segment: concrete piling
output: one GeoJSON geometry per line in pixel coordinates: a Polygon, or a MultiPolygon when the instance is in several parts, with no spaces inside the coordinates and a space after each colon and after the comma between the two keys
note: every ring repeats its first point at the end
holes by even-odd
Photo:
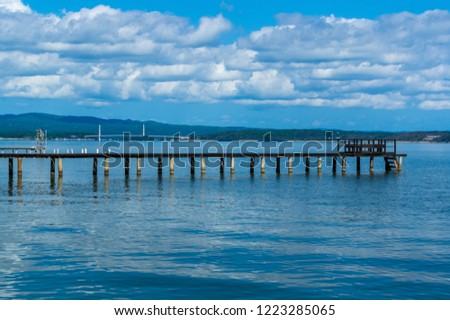
{"type": "Polygon", "coordinates": [[[224,165],[225,161],[223,157],[221,157],[220,160],[220,174],[224,174],[224,165]]]}
{"type": "Polygon", "coordinates": [[[129,158],[128,156],[124,158],[124,159],[125,175],[128,176],[129,176],[130,162],[130,156],[129,158]]]}
{"type": "Polygon", "coordinates": [[[230,174],[234,174],[235,168],[235,161],[234,157],[230,157],[230,174]]]}
{"type": "Polygon", "coordinates": [[[136,173],[138,177],[140,177],[142,173],[142,158],[138,157],[136,160],[136,173]]]}
{"type": "Polygon", "coordinates": [[[264,175],[265,173],[265,157],[263,156],[260,158],[261,162],[260,171],[261,175],[264,175]]]}
{"type": "Polygon", "coordinates": [[[93,158],[93,166],[92,170],[93,176],[95,176],[96,178],[98,171],[98,158],[93,158]]]}
{"type": "Polygon", "coordinates": [[[14,164],[13,163],[13,158],[9,158],[8,160],[9,168],[9,176],[12,177],[13,175],[14,164]]]}
{"type": "Polygon", "coordinates": [[[158,176],[162,176],[163,172],[163,159],[162,157],[158,157],[158,176]]]}
{"type": "Polygon", "coordinates": [[[52,178],[54,178],[55,174],[55,158],[51,157],[53,158],[50,158],[50,173],[52,178]]]}
{"type": "Polygon", "coordinates": [[[361,159],[360,157],[356,157],[356,170],[357,174],[360,174],[361,170],[361,159]]]}
{"type": "Polygon", "coordinates": [[[255,158],[253,157],[251,157],[250,162],[250,174],[252,175],[254,174],[255,158]]]}
{"type": "Polygon", "coordinates": [[[104,161],[104,176],[107,177],[109,176],[109,158],[105,158],[104,161]]]}
{"type": "MultiPolygon", "coordinates": [[[[190,159],[190,171],[191,175],[195,175],[195,159],[196,158],[192,157],[190,159]]],[[[203,161],[203,158],[202,159],[203,161]]]]}
{"type": "Polygon", "coordinates": [[[278,176],[281,172],[281,159],[282,158],[278,157],[276,159],[276,174],[278,174],[278,176]]]}
{"type": "Polygon", "coordinates": [[[335,157],[333,157],[332,162],[332,173],[335,174],[336,174],[337,168],[337,158],[335,157]]]}
{"type": "Polygon", "coordinates": [[[169,165],[170,175],[172,176],[174,175],[174,171],[175,167],[174,164],[174,158],[172,155],[169,160],[169,165]]]}
{"type": "Polygon", "coordinates": [[[293,172],[293,159],[292,157],[288,157],[288,174],[292,174],[293,172]]]}
{"type": "Polygon", "coordinates": [[[206,162],[205,157],[201,157],[201,175],[205,175],[206,173],[206,162]]]}
{"type": "Polygon", "coordinates": [[[62,158],[58,158],[58,177],[60,177],[60,179],[63,175],[63,162],[62,158]]]}
{"type": "Polygon", "coordinates": [[[342,173],[343,175],[346,174],[346,168],[347,164],[346,157],[342,157],[342,173]]]}

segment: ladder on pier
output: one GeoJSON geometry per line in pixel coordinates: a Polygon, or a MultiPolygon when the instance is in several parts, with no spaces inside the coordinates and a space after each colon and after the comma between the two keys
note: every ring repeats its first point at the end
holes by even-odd
{"type": "Polygon", "coordinates": [[[399,164],[396,157],[394,156],[386,156],[384,157],[385,163],[385,170],[388,171],[394,170],[399,171],[399,164]]]}

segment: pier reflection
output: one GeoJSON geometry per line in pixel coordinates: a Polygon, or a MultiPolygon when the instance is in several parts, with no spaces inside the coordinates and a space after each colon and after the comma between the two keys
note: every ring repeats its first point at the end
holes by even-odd
{"type": "Polygon", "coordinates": [[[23,194],[22,190],[23,188],[22,178],[22,174],[19,174],[17,178],[17,192],[19,197],[21,197],[23,194]]]}
{"type": "Polygon", "coordinates": [[[14,181],[12,176],[10,174],[8,181],[8,194],[9,196],[13,196],[14,194],[14,181]]]}
{"type": "Polygon", "coordinates": [[[98,192],[98,178],[95,174],[93,177],[93,182],[92,184],[93,188],[93,192],[96,193],[98,192]]]}
{"type": "Polygon", "coordinates": [[[104,193],[109,193],[109,176],[105,175],[104,178],[104,193]]]}

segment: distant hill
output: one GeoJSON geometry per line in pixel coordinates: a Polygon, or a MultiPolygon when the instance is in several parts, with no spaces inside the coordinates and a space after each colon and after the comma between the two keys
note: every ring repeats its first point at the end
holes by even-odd
{"type": "Polygon", "coordinates": [[[195,132],[195,136],[205,139],[224,141],[243,140],[262,140],[266,133],[271,132],[271,138],[276,141],[295,140],[323,140],[327,131],[334,131],[334,138],[377,138],[396,139],[406,141],[419,141],[450,142],[450,131],[384,132],[369,132],[316,129],[293,129],[289,130],[267,129],[253,129],[238,127],[196,126],[166,124],[153,121],[120,120],[116,119],[104,119],[93,117],[61,116],[38,113],[29,113],[17,115],[0,115],[0,138],[33,138],[36,129],[48,130],[48,138],[83,138],[87,135],[96,135],[98,131],[98,125],[102,125],[102,135],[119,134],[129,132],[133,135],[142,135],[142,125],[145,124],[146,135],[172,135],[178,133],[185,136],[195,132]]]}
{"type": "Polygon", "coordinates": [[[166,124],[153,121],[120,120],[116,119],[103,119],[94,117],[62,116],[38,113],[29,113],[17,115],[0,115],[0,137],[5,138],[33,138],[36,129],[47,130],[48,138],[83,138],[87,135],[96,135],[98,132],[98,126],[101,125],[102,135],[116,134],[120,134],[124,132],[129,132],[133,135],[141,135],[143,124],[145,124],[145,131],[146,135],[172,135],[178,133],[185,136],[195,132],[196,135],[214,134],[221,131],[241,130],[245,128],[229,127],[228,128],[208,126],[200,126],[178,125],[166,124]]]}

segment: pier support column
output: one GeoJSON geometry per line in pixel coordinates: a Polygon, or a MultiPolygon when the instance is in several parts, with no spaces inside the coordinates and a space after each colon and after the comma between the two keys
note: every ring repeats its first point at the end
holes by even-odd
{"type": "Polygon", "coordinates": [[[98,168],[98,160],[97,158],[93,158],[93,166],[92,170],[93,176],[97,177],[95,176],[97,176],[98,168]]]}
{"type": "Polygon", "coordinates": [[[60,177],[60,179],[63,175],[63,162],[62,158],[58,158],[58,177],[60,177]]]}
{"type": "Polygon", "coordinates": [[[50,158],[50,173],[52,178],[54,178],[55,174],[55,158],[51,157],[53,158],[50,158]]]}
{"type": "Polygon", "coordinates": [[[308,175],[310,171],[310,158],[308,157],[306,157],[305,171],[308,175]]]}
{"type": "Polygon", "coordinates": [[[332,162],[332,173],[335,174],[336,174],[337,168],[337,158],[335,157],[333,157],[332,162]]]}
{"type": "MultiPolygon", "coordinates": [[[[195,175],[195,159],[196,158],[192,157],[190,159],[190,169],[191,175],[195,175]]],[[[203,158],[202,159],[203,161],[203,158]]]]}
{"type": "Polygon", "coordinates": [[[163,172],[163,159],[162,157],[158,157],[158,176],[162,176],[163,172]]]}
{"type": "Polygon", "coordinates": [[[403,158],[404,157],[400,156],[398,157],[397,158],[397,163],[396,161],[397,168],[397,172],[403,171],[402,170],[402,166],[403,158]]]}
{"type": "Polygon", "coordinates": [[[17,158],[18,171],[17,173],[20,178],[22,176],[23,168],[23,158],[19,157],[20,158],[17,158]]]}
{"type": "Polygon", "coordinates": [[[205,175],[206,173],[206,162],[205,157],[201,157],[201,175],[205,175]]]}
{"type": "Polygon", "coordinates": [[[125,171],[125,175],[128,176],[129,176],[130,160],[130,156],[129,158],[128,156],[124,158],[125,171]]]}
{"type": "Polygon", "coordinates": [[[387,158],[384,158],[385,164],[385,171],[387,172],[391,171],[391,168],[389,162],[387,158]]]}
{"type": "Polygon", "coordinates": [[[9,168],[9,176],[12,177],[13,175],[13,171],[14,167],[13,162],[13,158],[9,158],[8,160],[9,168]]]}
{"type": "Polygon", "coordinates": [[[254,174],[255,158],[253,157],[251,157],[250,162],[250,174],[253,175],[254,175],[254,174]]]}
{"type": "Polygon", "coordinates": [[[288,157],[288,174],[292,174],[293,172],[293,159],[292,157],[288,157]]]}
{"type": "Polygon", "coordinates": [[[104,160],[104,176],[107,177],[109,176],[109,158],[106,157],[104,160]]]}
{"type": "Polygon", "coordinates": [[[361,168],[361,159],[362,158],[358,157],[356,159],[356,170],[357,174],[360,174],[361,168]]]}
{"type": "Polygon", "coordinates": [[[234,157],[230,157],[230,173],[231,175],[234,174],[235,168],[235,161],[234,157]]]}
{"type": "Polygon", "coordinates": [[[224,159],[222,156],[220,159],[220,174],[224,174],[224,159]]]}
{"type": "Polygon", "coordinates": [[[173,176],[174,174],[174,167],[175,169],[174,162],[174,158],[172,155],[169,160],[169,165],[170,175],[173,176]]]}
{"type": "Polygon", "coordinates": [[[346,157],[343,157],[342,160],[342,174],[345,175],[346,173],[346,168],[347,164],[346,157]]]}
{"type": "Polygon", "coordinates": [[[281,159],[282,158],[278,157],[276,159],[276,173],[278,176],[281,172],[281,159]]]}
{"type": "Polygon", "coordinates": [[[261,162],[260,171],[261,175],[264,175],[265,173],[265,157],[263,156],[260,158],[261,162]]]}
{"type": "Polygon", "coordinates": [[[374,158],[372,155],[370,158],[370,163],[369,168],[370,172],[373,172],[374,170],[374,158]]]}
{"type": "Polygon", "coordinates": [[[136,173],[138,177],[140,177],[142,173],[142,158],[138,157],[136,160],[136,173]]]}
{"type": "Polygon", "coordinates": [[[320,157],[318,157],[317,162],[317,168],[318,174],[321,174],[322,170],[322,158],[320,157]]]}

